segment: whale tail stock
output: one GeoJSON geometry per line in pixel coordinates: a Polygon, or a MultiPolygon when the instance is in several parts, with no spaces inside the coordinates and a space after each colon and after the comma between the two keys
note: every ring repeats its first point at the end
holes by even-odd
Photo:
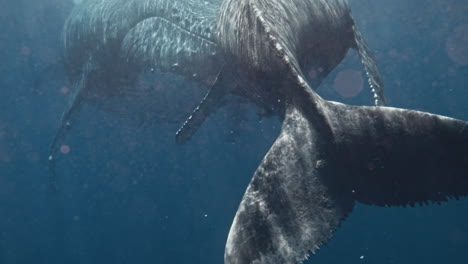
{"type": "Polygon", "coordinates": [[[287,105],[281,133],[254,174],[240,205],[230,230],[225,253],[225,264],[276,263],[300,263],[329,239],[342,220],[351,212],[355,201],[382,206],[405,206],[417,203],[438,202],[467,195],[468,191],[468,122],[427,113],[396,108],[351,106],[323,100],[311,90],[303,89],[307,95],[287,105]],[[307,102],[311,105],[319,103],[322,107],[308,112],[307,102]]]}

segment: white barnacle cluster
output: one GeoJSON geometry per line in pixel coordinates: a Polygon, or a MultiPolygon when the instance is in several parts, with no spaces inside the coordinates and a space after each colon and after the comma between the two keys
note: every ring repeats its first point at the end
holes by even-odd
{"type": "Polygon", "coordinates": [[[303,75],[297,75],[298,82],[301,87],[308,88],[308,84],[307,83],[302,76],[303,75]]]}
{"type": "Polygon", "coordinates": [[[276,43],[275,46],[276,50],[281,53],[283,53],[283,48],[280,43],[276,43]]]}

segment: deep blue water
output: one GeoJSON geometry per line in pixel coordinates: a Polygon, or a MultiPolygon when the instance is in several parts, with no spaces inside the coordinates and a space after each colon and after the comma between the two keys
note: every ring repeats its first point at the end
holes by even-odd
{"type": "MultiPolygon", "coordinates": [[[[140,127],[133,123],[86,106],[66,140],[72,151],[60,158],[58,165],[60,193],[52,195],[47,188],[47,152],[67,99],[60,92],[62,87],[67,85],[64,73],[59,67],[52,71],[44,71],[59,60],[61,50],[60,33],[64,21],[73,6],[73,2],[65,0],[0,0],[0,264],[27,263],[222,263],[226,237],[238,205],[252,174],[280,131],[277,119],[264,119],[259,122],[252,109],[234,140],[229,140],[230,128],[226,121],[227,109],[211,117],[189,144],[181,146],[174,143],[174,134],[179,124],[157,124],[140,127]],[[40,85],[33,85],[40,78],[40,85]]],[[[350,0],[354,16],[370,46],[375,52],[385,82],[389,105],[426,111],[468,120],[468,0],[350,0]]],[[[410,208],[381,208],[358,205],[327,245],[309,263],[467,263],[468,237],[468,202],[467,198],[440,205],[410,208]]],[[[335,90],[334,80],[341,71],[351,69],[363,73],[356,54],[353,50],[317,91],[326,98],[352,104],[370,104],[370,97],[365,84],[362,93],[345,99],[335,90]]]]}

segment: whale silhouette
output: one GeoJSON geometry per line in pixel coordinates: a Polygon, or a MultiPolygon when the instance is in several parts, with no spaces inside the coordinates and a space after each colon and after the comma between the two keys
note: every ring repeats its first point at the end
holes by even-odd
{"type": "Polygon", "coordinates": [[[468,122],[423,112],[388,107],[352,106],[325,100],[315,93],[304,77],[302,55],[322,47],[315,45],[314,40],[327,40],[327,45],[334,47],[339,46],[342,39],[335,37],[342,32],[348,32],[350,22],[342,19],[350,10],[345,0],[225,0],[221,8],[218,23],[218,42],[223,51],[230,56],[230,61],[242,69],[247,78],[255,83],[253,90],[244,90],[238,93],[256,104],[269,105],[282,120],[282,131],[255,172],[240,204],[229,233],[225,250],[225,264],[235,264],[300,263],[330,238],[341,222],[352,210],[356,202],[380,206],[402,206],[444,201],[468,195],[468,122]]]}

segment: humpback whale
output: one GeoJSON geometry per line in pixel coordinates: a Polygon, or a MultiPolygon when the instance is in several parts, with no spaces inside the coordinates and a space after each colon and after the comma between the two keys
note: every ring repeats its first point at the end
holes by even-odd
{"type": "Polygon", "coordinates": [[[384,102],[381,80],[370,53],[366,53],[361,37],[352,20],[349,8],[345,0],[224,0],[217,18],[205,20],[205,16],[192,15],[200,24],[180,19],[186,16],[191,17],[191,9],[174,1],[86,1],[72,14],[65,28],[65,44],[70,78],[76,87],[70,104],[62,118],[62,125],[51,148],[51,164],[53,165],[58,140],[68,128],[68,123],[86,98],[93,95],[92,89],[104,89],[104,95],[123,96],[107,92],[114,87],[113,77],[123,75],[127,87],[135,80],[134,69],[151,65],[158,69],[167,70],[195,79],[214,74],[216,78],[208,94],[177,136],[184,142],[217,106],[220,97],[227,93],[237,94],[262,107],[266,107],[283,120],[280,134],[255,172],[241,202],[228,235],[225,252],[225,264],[299,263],[329,239],[357,202],[380,206],[396,206],[445,201],[450,198],[466,196],[468,188],[468,122],[422,112],[388,107],[352,106],[324,100],[312,90],[318,85],[304,76],[306,69],[317,64],[327,66],[325,74],[335,66],[350,47],[358,47],[378,104],[384,102]],[[197,59],[178,49],[184,41],[195,44],[206,43],[201,50],[199,60],[182,64],[179,60],[197,59]],[[209,28],[217,28],[217,36],[201,29],[206,21],[211,21],[209,28]],[[200,65],[212,67],[207,73],[192,74],[200,65]],[[184,9],[184,16],[173,14],[184,9]],[[210,58],[214,63],[206,63],[206,58],[210,58]]]}
{"type": "Polygon", "coordinates": [[[263,264],[278,263],[287,264],[300,263],[330,239],[333,233],[352,210],[355,203],[382,206],[402,206],[446,201],[451,198],[459,198],[468,194],[468,122],[438,115],[417,111],[381,106],[353,106],[325,100],[316,94],[304,76],[302,54],[322,48],[313,41],[324,38],[330,46],[340,45],[339,32],[349,32],[349,22],[341,18],[349,18],[349,9],[346,0],[225,0],[222,5],[218,22],[218,43],[223,51],[230,56],[230,61],[239,68],[243,68],[247,78],[256,84],[238,93],[257,104],[269,105],[282,120],[281,132],[255,172],[242,199],[230,229],[226,244],[224,260],[225,264],[263,264]]]}
{"type": "MultiPolygon", "coordinates": [[[[134,119],[139,119],[141,124],[152,121],[165,122],[177,122],[185,119],[203,96],[208,91],[203,100],[176,135],[177,142],[185,142],[192,136],[208,115],[224,104],[223,98],[227,93],[244,97],[245,91],[257,89],[250,83],[257,83],[244,78],[246,74],[243,69],[237,69],[236,64],[228,64],[229,55],[222,52],[217,42],[217,17],[221,4],[220,0],[205,2],[190,0],[86,0],[75,6],[64,25],[63,34],[64,59],[68,76],[72,86],[69,103],[62,116],[59,128],[50,146],[49,159],[50,181],[55,182],[54,170],[60,141],[70,128],[83,104],[87,103],[107,112],[134,119]],[[149,75],[146,85],[137,85],[149,75]],[[179,85],[172,87],[175,81],[179,85]]],[[[302,69],[307,72],[312,68],[322,68],[315,78],[310,80],[314,89],[343,58],[349,48],[354,48],[358,51],[368,78],[377,105],[385,104],[382,81],[373,56],[348,12],[334,15],[347,24],[346,31],[338,31],[332,37],[335,41],[324,38],[311,39],[309,45],[319,46],[299,54],[302,69]]],[[[256,104],[263,107],[262,112],[269,113],[274,112],[273,106],[263,105],[261,100],[256,104]]],[[[318,23],[315,27],[324,27],[318,23]]],[[[326,36],[317,34],[316,37],[326,36]]]]}

